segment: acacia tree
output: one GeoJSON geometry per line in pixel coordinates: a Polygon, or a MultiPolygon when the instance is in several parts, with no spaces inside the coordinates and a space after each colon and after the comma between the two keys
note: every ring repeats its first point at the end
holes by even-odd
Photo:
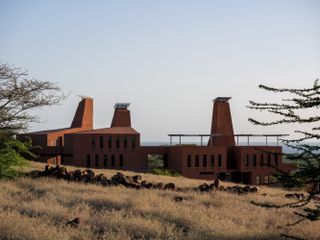
{"type": "Polygon", "coordinates": [[[294,153],[288,154],[284,154],[287,159],[297,163],[297,171],[286,173],[281,171],[276,175],[280,182],[287,187],[297,187],[310,186],[309,191],[309,196],[304,200],[280,206],[272,205],[263,205],[266,207],[290,207],[298,209],[294,213],[300,218],[293,223],[287,225],[294,225],[305,220],[315,221],[320,219],[320,204],[316,203],[314,208],[307,207],[308,203],[314,199],[319,192],[320,174],[320,147],[319,143],[320,137],[320,114],[319,110],[320,104],[320,87],[316,79],[312,87],[303,89],[283,88],[275,88],[262,85],[258,85],[261,89],[279,94],[285,94],[286,98],[279,103],[259,103],[251,100],[248,108],[271,113],[279,117],[278,120],[267,122],[249,118],[249,121],[255,125],[266,126],[286,124],[296,124],[301,127],[306,124],[312,126],[310,130],[303,130],[299,129],[295,131],[299,137],[292,139],[282,139],[283,144],[298,151],[294,153]],[[316,144],[309,142],[311,141],[316,142],[316,144]],[[309,112],[306,115],[305,111],[309,112]]]}
{"type": "Polygon", "coordinates": [[[39,117],[30,113],[30,110],[54,105],[62,101],[65,97],[61,90],[56,84],[46,81],[41,81],[30,77],[27,71],[12,65],[4,64],[0,63],[0,177],[12,177],[16,175],[15,168],[25,165],[24,159],[28,156],[31,157],[35,157],[30,151],[31,145],[30,141],[26,141],[22,142],[15,138],[16,134],[27,131],[29,123],[39,121],[39,117]]]}

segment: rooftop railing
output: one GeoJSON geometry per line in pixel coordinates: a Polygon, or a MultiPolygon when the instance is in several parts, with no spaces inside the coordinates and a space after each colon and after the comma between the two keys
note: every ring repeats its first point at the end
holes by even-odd
{"type": "MultiPolygon", "coordinates": [[[[289,134],[236,134],[232,135],[216,134],[167,134],[170,138],[170,146],[174,145],[173,144],[173,138],[178,138],[178,144],[180,145],[184,144],[182,142],[182,138],[191,137],[199,137],[200,139],[200,146],[204,146],[204,142],[204,138],[209,138],[207,139],[218,137],[232,136],[236,139],[235,140],[237,146],[240,146],[240,141],[243,137],[247,140],[245,141],[246,145],[244,146],[250,146],[251,142],[252,143],[251,139],[254,138],[264,138],[265,146],[266,146],[270,145],[270,141],[269,143],[270,138],[276,139],[276,146],[279,146],[279,138],[289,136],[289,134]]],[[[212,140],[211,142],[210,141],[212,147],[212,140]]],[[[208,145],[206,144],[205,144],[206,147],[208,145]]],[[[210,140],[206,141],[209,142],[209,141],[210,140]]]]}

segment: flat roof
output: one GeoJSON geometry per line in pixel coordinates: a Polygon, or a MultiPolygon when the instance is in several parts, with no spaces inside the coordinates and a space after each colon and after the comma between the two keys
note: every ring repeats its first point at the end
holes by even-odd
{"type": "Polygon", "coordinates": [[[114,108],[115,109],[127,109],[129,107],[130,103],[115,103],[114,108]]]}
{"type": "Polygon", "coordinates": [[[106,128],[96,129],[85,131],[79,132],[74,134],[139,134],[136,130],[130,127],[113,127],[111,128],[106,128]]]}
{"type": "Polygon", "coordinates": [[[225,102],[231,99],[231,97],[218,97],[213,100],[215,102],[225,102]]]}
{"type": "Polygon", "coordinates": [[[289,136],[289,134],[235,134],[231,135],[223,134],[168,134],[168,136],[177,137],[200,137],[223,136],[227,136],[244,137],[276,137],[289,136]]]}

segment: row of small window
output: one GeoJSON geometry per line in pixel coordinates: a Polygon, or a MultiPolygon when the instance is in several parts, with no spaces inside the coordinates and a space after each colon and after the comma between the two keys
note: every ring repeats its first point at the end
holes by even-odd
{"type": "MultiPolygon", "coordinates": [[[[267,163],[265,163],[265,154],[260,154],[260,166],[273,166],[271,165],[278,166],[279,164],[279,160],[278,155],[277,153],[273,154],[274,156],[274,163],[272,163],[272,154],[270,153],[268,154],[267,155],[267,163]]],[[[257,154],[253,154],[252,157],[252,166],[257,166],[258,158],[257,154]]],[[[245,166],[250,166],[250,156],[248,153],[245,157],[245,166]]]]}
{"type": "Polygon", "coordinates": [[[256,176],[256,185],[265,184],[274,183],[276,182],[276,178],[273,176],[266,176],[268,175],[264,176],[264,178],[263,178],[260,176],[256,176]]]}
{"type": "MultiPolygon", "coordinates": [[[[124,135],[122,143],[123,148],[127,148],[129,147],[129,143],[128,138],[129,137],[125,136],[124,135]]],[[[112,136],[108,136],[107,139],[107,148],[113,148],[113,138],[112,136]]],[[[100,148],[104,148],[105,146],[104,142],[105,138],[104,136],[99,136],[99,146],[100,148]]],[[[115,146],[116,148],[120,148],[121,142],[122,137],[118,136],[115,139],[115,146]]],[[[135,148],[136,146],[136,139],[137,138],[133,137],[131,139],[131,148],[135,148]]],[[[94,136],[92,136],[91,143],[92,146],[95,146],[96,144],[96,137],[94,136]]]]}
{"type": "MultiPolygon", "coordinates": [[[[112,154],[110,158],[109,160],[108,155],[103,155],[103,166],[101,166],[100,161],[100,155],[98,154],[94,155],[94,166],[92,164],[91,157],[90,153],[89,155],[88,153],[86,161],[87,159],[86,166],[88,167],[101,167],[105,168],[110,167],[114,167],[116,166],[116,155],[112,154]]],[[[117,164],[118,167],[123,167],[124,165],[124,158],[123,154],[120,154],[119,157],[119,164],[117,164]]]]}
{"type": "MultiPolygon", "coordinates": [[[[208,155],[202,155],[202,167],[207,167],[208,164],[208,155]]],[[[199,167],[200,163],[200,155],[198,154],[197,153],[194,157],[195,159],[194,163],[194,167],[199,167]]],[[[210,155],[210,166],[212,169],[215,165],[215,155],[213,154],[210,155]]],[[[187,167],[192,167],[192,155],[190,154],[188,155],[187,156],[187,167]]],[[[222,154],[218,154],[218,159],[217,157],[218,163],[218,167],[222,167],[222,154]]]]}

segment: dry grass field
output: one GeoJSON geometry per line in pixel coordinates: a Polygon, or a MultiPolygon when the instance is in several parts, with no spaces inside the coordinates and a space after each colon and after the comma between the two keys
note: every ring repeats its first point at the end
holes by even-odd
{"type": "MultiPolygon", "coordinates": [[[[256,194],[240,195],[222,192],[202,193],[182,193],[160,190],[141,190],[127,189],[123,187],[105,187],[98,185],[70,182],[48,178],[34,179],[26,177],[15,180],[0,180],[0,239],[45,239],[49,240],[58,239],[178,239],[279,239],[281,233],[293,235],[308,239],[320,239],[320,222],[305,222],[292,227],[284,227],[293,217],[292,209],[267,209],[255,206],[250,203],[251,200],[272,203],[285,203],[291,201],[284,198],[285,190],[262,187],[261,192],[256,194]],[[66,222],[77,217],[81,217],[83,223],[78,227],[66,226],[66,222]],[[175,196],[185,196],[189,199],[180,202],[174,201],[175,196]]],[[[143,178],[152,181],[173,182],[179,187],[197,186],[205,181],[188,179],[181,177],[170,177],[142,174],[143,178]]],[[[26,171],[33,169],[42,169],[45,165],[33,162],[26,171]]],[[[105,170],[96,170],[110,177],[117,171],[105,170]]],[[[136,173],[126,172],[128,176],[136,173]]]]}

